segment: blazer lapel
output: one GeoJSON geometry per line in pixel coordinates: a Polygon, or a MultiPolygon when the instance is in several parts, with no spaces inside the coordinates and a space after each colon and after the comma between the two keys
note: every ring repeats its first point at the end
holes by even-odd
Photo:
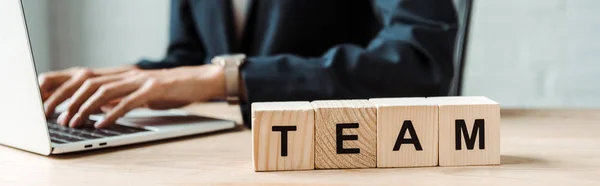
{"type": "Polygon", "coordinates": [[[207,50],[207,54],[212,56],[206,56],[211,58],[215,55],[228,54],[234,51],[232,42],[234,41],[235,36],[234,36],[232,12],[230,0],[192,0],[192,11],[196,23],[196,27],[203,42],[205,50],[207,50]]]}

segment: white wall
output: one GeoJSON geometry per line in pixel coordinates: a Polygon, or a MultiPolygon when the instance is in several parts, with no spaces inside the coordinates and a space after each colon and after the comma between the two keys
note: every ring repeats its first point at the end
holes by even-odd
{"type": "Polygon", "coordinates": [[[156,59],[164,56],[168,40],[168,22],[169,0],[52,0],[50,4],[44,2],[48,0],[24,0],[26,12],[35,12],[31,24],[35,32],[48,34],[47,38],[38,37],[37,40],[32,34],[32,39],[40,43],[34,55],[41,66],[47,66],[39,71],[62,69],[74,66],[101,67],[132,64],[144,57],[156,59]],[[36,16],[45,14],[48,16],[36,16]],[[50,54],[45,54],[46,50],[50,54]]]}
{"type": "Polygon", "coordinates": [[[464,93],[468,95],[485,95],[497,100],[505,107],[525,107],[529,108],[544,107],[600,107],[600,10],[600,1],[596,0],[475,0],[470,39],[470,45],[465,76],[464,93]]]}

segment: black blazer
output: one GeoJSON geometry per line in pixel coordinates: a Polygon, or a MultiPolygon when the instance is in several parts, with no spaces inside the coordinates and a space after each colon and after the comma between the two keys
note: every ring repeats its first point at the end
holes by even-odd
{"type": "Polygon", "coordinates": [[[230,0],[172,0],[170,23],[170,41],[166,58],[160,61],[143,60],[137,64],[140,68],[147,69],[170,68],[181,66],[207,64],[215,56],[224,54],[243,53],[249,56],[241,71],[247,91],[248,102],[242,105],[245,124],[250,127],[249,105],[253,102],[274,101],[290,101],[387,97],[436,96],[447,94],[453,74],[453,54],[457,25],[457,18],[452,0],[253,0],[247,17],[246,28],[241,41],[235,41],[231,4],[230,0]]]}

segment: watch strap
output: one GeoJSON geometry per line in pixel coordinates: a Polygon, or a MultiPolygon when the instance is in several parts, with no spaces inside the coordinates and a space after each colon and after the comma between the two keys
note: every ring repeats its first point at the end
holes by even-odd
{"type": "Polygon", "coordinates": [[[223,67],[224,73],[225,84],[226,100],[229,104],[240,104],[240,67],[245,61],[246,56],[243,54],[235,54],[231,55],[218,56],[212,59],[212,63],[221,65],[223,67]]]}

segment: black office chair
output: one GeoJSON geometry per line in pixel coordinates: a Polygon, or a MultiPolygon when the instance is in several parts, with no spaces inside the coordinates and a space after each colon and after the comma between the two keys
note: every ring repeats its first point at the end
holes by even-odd
{"type": "Polygon", "coordinates": [[[465,61],[468,45],[468,38],[470,26],[471,10],[472,10],[473,0],[454,0],[455,5],[458,13],[459,23],[458,34],[457,34],[455,51],[454,58],[455,74],[451,84],[450,89],[449,96],[461,96],[462,92],[463,74],[465,65],[465,61]]]}

